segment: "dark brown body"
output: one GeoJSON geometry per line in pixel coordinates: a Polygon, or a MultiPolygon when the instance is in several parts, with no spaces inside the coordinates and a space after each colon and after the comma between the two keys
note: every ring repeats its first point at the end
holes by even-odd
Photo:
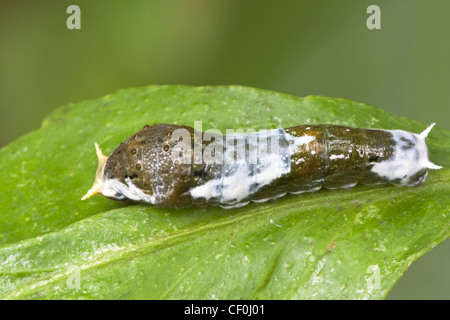
{"type": "Polygon", "coordinates": [[[285,129],[287,133],[297,136],[307,134],[316,136],[316,140],[308,145],[309,150],[300,147],[292,156],[291,171],[289,178],[294,189],[286,191],[295,191],[298,185],[305,189],[317,187],[312,181],[323,180],[321,184],[326,188],[337,188],[358,182],[364,184],[372,184],[385,182],[370,171],[374,163],[386,160],[392,157],[395,143],[392,139],[392,135],[388,131],[353,128],[341,126],[323,125],[315,126],[299,126],[285,129]],[[306,162],[299,162],[303,158],[306,162]]]}

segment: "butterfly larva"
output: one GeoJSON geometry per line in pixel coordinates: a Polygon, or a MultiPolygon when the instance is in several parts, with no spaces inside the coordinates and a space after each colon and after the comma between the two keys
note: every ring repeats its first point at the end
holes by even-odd
{"type": "Polygon", "coordinates": [[[250,202],[262,202],[284,196],[287,192],[295,194],[315,191],[323,187],[328,189],[353,187],[358,183],[367,184],[390,183],[397,185],[413,186],[425,181],[428,169],[442,168],[429,161],[425,139],[434,125],[430,126],[419,135],[401,130],[385,130],[363,129],[330,125],[307,125],[250,133],[238,133],[230,135],[213,135],[214,139],[197,140],[199,132],[190,127],[166,124],[156,124],[145,127],[124,142],[109,156],[104,156],[96,143],[99,164],[94,184],[82,200],[99,193],[111,199],[141,201],[163,207],[210,206],[220,206],[226,208],[240,207],[250,202]]]}

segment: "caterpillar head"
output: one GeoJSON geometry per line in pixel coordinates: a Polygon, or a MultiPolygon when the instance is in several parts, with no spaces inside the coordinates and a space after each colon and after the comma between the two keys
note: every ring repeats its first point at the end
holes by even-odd
{"type": "MultiPolygon", "coordinates": [[[[145,127],[122,143],[110,156],[104,156],[97,143],[95,144],[98,160],[98,166],[94,182],[91,189],[82,197],[82,201],[96,194],[101,194],[111,199],[140,201],[163,206],[184,206],[188,199],[186,193],[189,188],[191,177],[191,164],[176,164],[171,155],[173,148],[180,142],[171,139],[172,132],[182,126],[159,124],[145,127]]],[[[186,153],[189,157],[192,153],[186,153]]],[[[189,131],[185,131],[188,133],[190,139],[189,131]]]]}
{"type": "Polygon", "coordinates": [[[142,201],[151,203],[155,203],[155,198],[154,194],[155,186],[155,173],[152,165],[145,165],[136,157],[138,153],[137,149],[140,149],[139,153],[145,152],[147,148],[142,148],[136,140],[136,134],[121,144],[110,156],[104,155],[96,142],[95,145],[98,161],[98,165],[93,185],[81,200],[85,200],[96,194],[101,194],[106,197],[117,200],[124,200],[129,199],[137,201],[142,201]],[[137,171],[145,171],[138,176],[137,171]]]}

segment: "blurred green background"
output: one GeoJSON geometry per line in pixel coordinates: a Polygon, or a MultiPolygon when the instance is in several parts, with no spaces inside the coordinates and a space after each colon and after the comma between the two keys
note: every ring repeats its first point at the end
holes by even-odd
{"type": "MultiPolygon", "coordinates": [[[[436,121],[438,127],[449,130],[450,72],[450,0],[399,0],[395,1],[335,0],[308,1],[204,0],[96,1],[76,0],[2,1],[0,13],[0,147],[39,127],[45,116],[54,109],[72,102],[97,98],[123,88],[156,84],[178,84],[197,85],[238,84],[273,90],[300,96],[314,94],[346,98],[366,103],[427,124],[436,121]],[[381,7],[381,30],[368,30],[366,8],[373,3],[381,7]],[[71,3],[81,7],[81,30],[68,30],[66,9],[71,3]]],[[[411,265],[389,295],[390,299],[450,299],[450,244],[448,240],[411,265]]]]}

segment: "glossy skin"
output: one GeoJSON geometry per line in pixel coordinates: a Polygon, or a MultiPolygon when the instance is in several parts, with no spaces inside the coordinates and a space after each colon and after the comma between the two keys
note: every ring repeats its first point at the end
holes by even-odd
{"type": "MultiPolygon", "coordinates": [[[[109,157],[104,170],[104,174],[107,179],[116,179],[125,184],[127,178],[130,178],[135,185],[146,193],[156,196],[156,202],[164,206],[183,207],[191,204],[190,198],[187,192],[192,184],[194,179],[192,174],[195,169],[189,164],[177,164],[173,163],[170,151],[177,142],[170,140],[172,132],[181,126],[161,124],[161,125],[145,126],[142,130],[138,132],[121,144],[109,157]]],[[[193,133],[193,129],[189,127],[182,127],[185,128],[193,133]]]]}
{"type": "Polygon", "coordinates": [[[299,148],[291,157],[293,161],[289,184],[293,185],[292,191],[299,187],[304,189],[317,187],[319,184],[312,181],[320,181],[320,185],[326,188],[338,188],[356,183],[371,184],[382,183],[387,181],[371,172],[372,164],[391,158],[394,151],[394,142],[390,133],[383,130],[371,130],[329,125],[320,125],[316,126],[299,126],[286,129],[287,132],[291,132],[295,135],[313,134],[317,139],[307,147],[299,148]]]}
{"type": "Polygon", "coordinates": [[[255,139],[255,134],[243,134],[235,136],[245,141],[246,161],[239,163],[234,159],[236,153],[225,142],[225,137],[220,135],[209,141],[196,140],[196,133],[192,127],[164,124],[156,124],[145,127],[124,142],[105,160],[105,164],[99,167],[96,180],[100,184],[94,193],[100,193],[112,199],[142,201],[162,207],[219,206],[226,208],[241,207],[250,201],[262,202],[282,196],[288,192],[293,193],[312,192],[324,187],[329,189],[340,188],[349,188],[359,183],[365,184],[390,183],[401,185],[417,185],[425,180],[428,168],[440,168],[429,162],[425,139],[431,127],[420,135],[398,130],[394,131],[363,129],[329,125],[305,125],[282,129],[271,130],[255,139]],[[277,139],[279,148],[272,148],[277,152],[268,155],[260,150],[266,136],[269,141],[277,139]],[[204,156],[210,153],[213,143],[223,146],[223,153],[213,153],[219,161],[211,163],[204,156]],[[257,163],[249,161],[251,150],[257,150],[257,163]],[[181,129],[186,135],[181,139],[173,138],[177,129],[181,129]],[[173,153],[182,141],[185,148],[183,152],[173,153]],[[175,155],[182,154],[187,162],[176,159],[175,155]]]}

